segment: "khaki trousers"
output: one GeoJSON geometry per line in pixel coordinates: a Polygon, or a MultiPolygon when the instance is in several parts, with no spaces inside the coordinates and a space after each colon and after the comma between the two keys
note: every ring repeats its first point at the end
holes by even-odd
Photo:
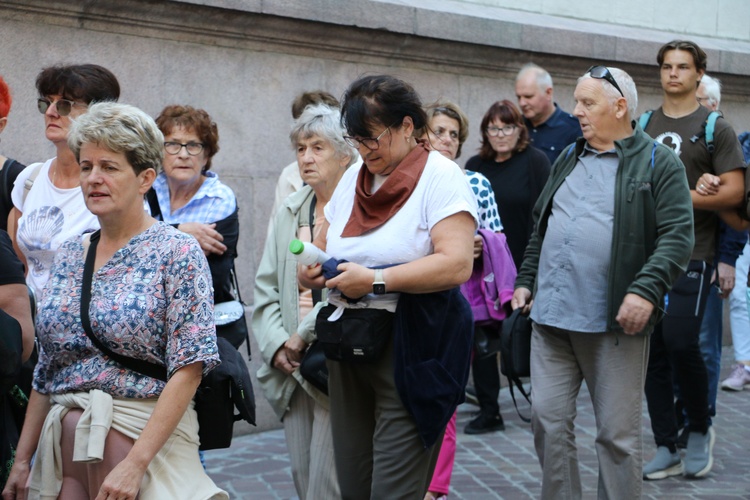
{"type": "Polygon", "coordinates": [[[339,489],[335,471],[329,411],[316,402],[299,385],[295,390],[289,404],[289,410],[285,414],[283,420],[285,435],[290,458],[293,480],[300,500],[333,499],[340,497],[339,489]]]}
{"type": "Polygon", "coordinates": [[[596,448],[599,464],[598,499],[637,499],[641,497],[643,451],[642,428],[643,395],[649,348],[648,337],[609,333],[580,333],[534,324],[531,346],[532,422],[536,450],[542,469],[542,499],[581,499],[582,493],[574,430],[577,397],[584,379],[591,395],[596,422],[596,448]]]}

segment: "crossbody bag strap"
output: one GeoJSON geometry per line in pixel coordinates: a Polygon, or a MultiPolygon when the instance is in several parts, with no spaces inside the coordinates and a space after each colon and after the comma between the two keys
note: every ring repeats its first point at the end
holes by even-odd
{"type": "Polygon", "coordinates": [[[96,231],[90,235],[90,241],[84,265],[83,278],[83,282],[81,294],[81,309],[80,313],[82,326],[86,334],[91,341],[98,349],[124,367],[128,369],[159,380],[166,381],[167,377],[166,367],[127,356],[112,351],[99,339],[94,334],[91,328],[89,313],[89,309],[91,298],[91,290],[93,271],[96,255],[96,250],[100,236],[100,231],[96,231]]]}
{"type": "MultiPolygon", "coordinates": [[[[310,203],[309,218],[309,225],[311,237],[311,243],[314,239],[315,213],[317,198],[314,193],[310,203]]],[[[313,306],[322,300],[322,290],[318,289],[311,289],[312,301],[313,299],[313,306]]]]}

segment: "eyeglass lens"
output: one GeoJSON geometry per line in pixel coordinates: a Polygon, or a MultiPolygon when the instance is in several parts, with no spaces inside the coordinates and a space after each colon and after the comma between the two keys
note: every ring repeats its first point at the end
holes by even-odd
{"type": "Polygon", "coordinates": [[[39,98],[37,101],[38,105],[38,109],[40,113],[45,114],[50,106],[54,105],[58,114],[61,116],[65,116],[69,115],[72,109],[74,102],[69,100],[61,99],[53,102],[48,99],[44,98],[39,98]]]}
{"type": "Polygon", "coordinates": [[[189,155],[195,156],[201,153],[203,149],[203,144],[194,142],[190,142],[185,144],[177,142],[173,142],[169,141],[164,143],[164,146],[167,153],[174,155],[179,154],[182,148],[185,147],[189,155]]]}
{"type": "Polygon", "coordinates": [[[500,135],[508,136],[508,135],[512,134],[515,129],[515,125],[506,125],[501,128],[492,126],[486,129],[487,134],[493,137],[500,135]]]}

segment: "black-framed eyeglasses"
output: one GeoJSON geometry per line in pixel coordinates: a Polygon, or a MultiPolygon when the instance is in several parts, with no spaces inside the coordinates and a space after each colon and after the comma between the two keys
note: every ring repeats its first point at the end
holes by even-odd
{"type": "Polygon", "coordinates": [[[586,70],[592,78],[607,80],[624,98],[624,94],[611,73],[607,67],[599,65],[595,65],[586,70]]]}
{"type": "Polygon", "coordinates": [[[397,122],[389,126],[376,138],[358,138],[350,136],[345,136],[343,137],[346,143],[357,150],[361,145],[372,151],[379,149],[379,141],[391,127],[395,126],[399,122],[397,122]]]}
{"type": "Polygon", "coordinates": [[[189,155],[193,156],[197,156],[202,152],[204,148],[204,144],[196,142],[182,143],[172,141],[164,142],[164,146],[165,150],[168,154],[175,155],[179,154],[182,148],[185,147],[189,155]]]}
{"type": "Polygon", "coordinates": [[[37,105],[40,113],[45,114],[53,104],[59,116],[67,116],[71,113],[73,106],[89,107],[87,104],[65,99],[60,99],[53,101],[43,97],[37,99],[37,105]]]}
{"type": "Polygon", "coordinates": [[[496,137],[500,135],[507,136],[511,135],[516,129],[516,125],[509,124],[502,127],[490,126],[486,128],[486,132],[488,136],[492,137],[496,137]]]}

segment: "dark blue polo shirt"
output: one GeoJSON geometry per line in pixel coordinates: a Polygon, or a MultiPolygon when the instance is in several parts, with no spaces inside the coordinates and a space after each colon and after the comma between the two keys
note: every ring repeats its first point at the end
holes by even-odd
{"type": "Polygon", "coordinates": [[[568,145],[576,141],[582,134],[578,119],[569,113],[562,110],[555,103],[555,110],[548,120],[535,128],[528,119],[524,119],[529,132],[529,136],[533,146],[544,152],[549,159],[551,164],[553,164],[560,152],[568,145]]]}

